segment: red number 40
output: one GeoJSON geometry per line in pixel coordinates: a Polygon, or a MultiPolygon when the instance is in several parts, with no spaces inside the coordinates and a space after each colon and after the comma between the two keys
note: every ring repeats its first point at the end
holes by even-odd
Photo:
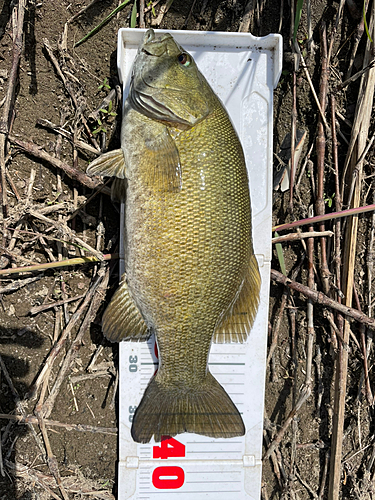
{"type": "MultiPolygon", "coordinates": [[[[178,466],[166,466],[162,467],[158,467],[153,471],[152,478],[152,483],[156,489],[178,489],[184,484],[185,476],[183,469],[178,466]]],[[[157,458],[165,459],[185,456],[185,445],[184,445],[173,438],[169,436],[162,436],[160,446],[153,446],[153,458],[159,459],[157,458]]]]}

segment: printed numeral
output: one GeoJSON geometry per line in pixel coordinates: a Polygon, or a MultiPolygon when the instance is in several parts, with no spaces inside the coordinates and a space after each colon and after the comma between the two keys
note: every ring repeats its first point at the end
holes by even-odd
{"type": "Polygon", "coordinates": [[[129,422],[132,422],[133,420],[134,414],[136,410],[137,407],[135,406],[129,406],[129,422]]]}
{"type": "Polygon", "coordinates": [[[138,360],[137,356],[129,356],[129,371],[131,372],[135,372],[139,369],[138,368],[137,364],[136,364],[138,360]]]}
{"type": "Polygon", "coordinates": [[[156,489],[177,489],[181,487],[184,483],[185,476],[184,472],[182,468],[178,466],[161,466],[156,468],[153,472],[152,477],[152,483],[156,489]]]}
{"type": "Polygon", "coordinates": [[[185,445],[179,442],[175,439],[169,436],[163,436],[161,441],[160,446],[153,446],[153,459],[157,458],[166,459],[172,457],[185,457],[185,445]]]}

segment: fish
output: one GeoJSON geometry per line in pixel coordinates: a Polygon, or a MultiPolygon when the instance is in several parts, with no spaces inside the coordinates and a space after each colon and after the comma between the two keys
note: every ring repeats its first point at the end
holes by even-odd
{"type": "Polygon", "coordinates": [[[112,199],[125,201],[125,272],[102,318],[103,334],[111,341],[145,341],[154,332],[159,355],[159,368],[150,381],[133,417],[131,433],[134,442],[147,443],[153,438],[158,443],[164,435],[173,436],[186,432],[217,438],[229,438],[245,434],[245,426],[240,413],[224,389],[208,369],[208,358],[212,342],[245,342],[253,324],[258,307],[261,281],[252,241],[251,210],[248,177],[242,146],[225,108],[198,68],[192,56],[177,43],[169,32],[158,37],[149,28],[140,45],[133,65],[129,94],[125,101],[121,131],[121,148],[103,154],[88,165],[88,175],[113,176],[112,199]]]}

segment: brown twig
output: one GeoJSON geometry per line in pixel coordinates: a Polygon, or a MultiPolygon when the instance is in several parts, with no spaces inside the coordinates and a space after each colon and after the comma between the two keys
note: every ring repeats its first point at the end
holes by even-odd
{"type": "Polygon", "coordinates": [[[86,119],[83,115],[81,106],[73,90],[71,82],[67,79],[56,58],[53,53],[52,48],[50,47],[48,39],[44,37],[43,42],[44,46],[55,68],[63,83],[65,88],[70,96],[74,106],[76,110],[76,114],[78,114],[82,122],[88,136],[93,145],[97,150],[98,153],[100,153],[100,148],[91,131],[87,123],[86,119]]]}
{"type": "MultiPolygon", "coordinates": [[[[37,119],[36,124],[53,131],[60,135],[58,137],[64,137],[73,142],[74,138],[72,133],[66,130],[60,126],[56,125],[48,120],[44,119],[37,119]]],[[[97,149],[83,141],[76,139],[75,144],[77,148],[87,153],[96,154],[97,156],[98,152],[97,149]]],[[[59,158],[60,154],[55,154],[59,158]]]]}
{"type": "Polygon", "coordinates": [[[71,23],[79,17],[94,5],[100,0],[92,0],[90,3],[81,9],[75,14],[70,18],[68,19],[67,24],[69,24],[71,23]]]}
{"type": "Polygon", "coordinates": [[[75,234],[68,226],[55,221],[45,216],[34,210],[30,209],[28,212],[31,216],[48,223],[53,226],[62,231],[74,241],[87,250],[92,253],[95,257],[101,261],[103,261],[103,254],[95,249],[90,245],[75,234]]]}
{"type": "Polygon", "coordinates": [[[36,411],[36,414],[45,445],[47,454],[47,464],[58,486],[62,496],[64,500],[69,500],[69,497],[62,483],[57,461],[52,451],[49,440],[48,435],[43,417],[40,411],[36,411]]]}
{"type": "Polygon", "coordinates": [[[83,295],[85,294],[74,297],[68,298],[64,300],[56,301],[52,303],[44,304],[39,306],[35,306],[30,309],[28,314],[33,315],[39,314],[39,313],[55,307],[82,299],[85,295],[83,295]]]}
{"type": "MultiPolygon", "coordinates": [[[[359,327],[361,344],[360,347],[362,351],[363,363],[363,368],[365,383],[366,391],[366,395],[369,405],[373,405],[373,397],[371,389],[368,370],[367,355],[366,343],[365,332],[366,329],[364,324],[360,324],[359,327]]],[[[355,301],[357,309],[361,312],[361,307],[360,302],[357,291],[355,285],[353,289],[355,301]]]]}
{"type": "Polygon", "coordinates": [[[342,314],[367,325],[374,330],[375,327],[375,319],[370,318],[361,312],[346,305],[340,304],[336,301],[328,297],[321,292],[311,290],[307,287],[297,282],[292,280],[276,270],[271,269],[271,278],[277,282],[285,285],[311,299],[314,303],[321,304],[326,307],[328,307],[340,312],[342,314]]]}
{"type": "Polygon", "coordinates": [[[285,421],[281,428],[272,442],[268,448],[262,459],[264,461],[270,457],[270,456],[276,449],[280,443],[285,433],[293,419],[305,402],[310,396],[311,392],[311,388],[309,383],[309,385],[304,385],[301,387],[300,396],[296,404],[291,411],[285,421]]]}
{"type": "MultiPolygon", "coordinates": [[[[57,158],[50,155],[40,147],[29,141],[23,141],[13,136],[9,136],[9,140],[27,153],[37,158],[47,162],[56,168],[65,172],[69,178],[77,181],[90,189],[94,189],[98,187],[102,186],[103,182],[98,178],[93,178],[88,176],[84,173],[74,168],[57,158]]],[[[101,191],[106,194],[110,194],[110,189],[101,191]]]]}
{"type": "Polygon", "coordinates": [[[312,92],[319,111],[322,120],[328,134],[331,135],[330,128],[325,117],[325,114],[322,108],[319,100],[317,95],[312,81],[307,67],[302,54],[300,54],[301,60],[301,64],[304,70],[309,84],[312,92]]]}
{"type": "MultiPolygon", "coordinates": [[[[278,335],[284,311],[287,301],[289,294],[288,288],[286,287],[283,292],[281,300],[279,309],[274,321],[272,328],[272,340],[269,349],[266,364],[267,366],[271,363],[269,362],[274,359],[274,352],[277,346],[278,339],[278,335]]],[[[303,254],[299,263],[293,271],[292,274],[292,279],[295,279],[300,271],[301,268],[304,261],[305,255],[303,254]]],[[[275,368],[272,371],[273,380],[275,380],[275,368]]]]}

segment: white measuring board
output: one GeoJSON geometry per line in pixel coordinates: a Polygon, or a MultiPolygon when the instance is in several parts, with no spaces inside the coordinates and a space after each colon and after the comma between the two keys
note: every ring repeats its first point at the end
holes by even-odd
{"type": "MultiPolygon", "coordinates": [[[[118,500],[191,500],[231,500],[260,499],[261,483],[261,463],[268,312],[271,253],[273,92],[281,73],[282,61],[282,39],[280,35],[269,35],[260,39],[245,33],[155,30],[157,34],[169,32],[194,58],[199,68],[223,102],[239,135],[244,149],[249,176],[252,207],[254,248],[261,274],[262,284],[259,310],[250,336],[245,344],[213,344],[209,358],[209,369],[225,389],[242,415],[246,428],[245,436],[226,439],[216,439],[188,433],[177,435],[170,442],[141,444],[133,442],[130,432],[133,415],[148,383],[158,366],[154,337],[144,343],[124,342],[120,343],[120,378],[118,500]]],[[[124,100],[128,93],[132,64],[145,30],[135,29],[120,29],[118,35],[118,52],[117,57],[119,74],[124,90],[124,100]]]]}

